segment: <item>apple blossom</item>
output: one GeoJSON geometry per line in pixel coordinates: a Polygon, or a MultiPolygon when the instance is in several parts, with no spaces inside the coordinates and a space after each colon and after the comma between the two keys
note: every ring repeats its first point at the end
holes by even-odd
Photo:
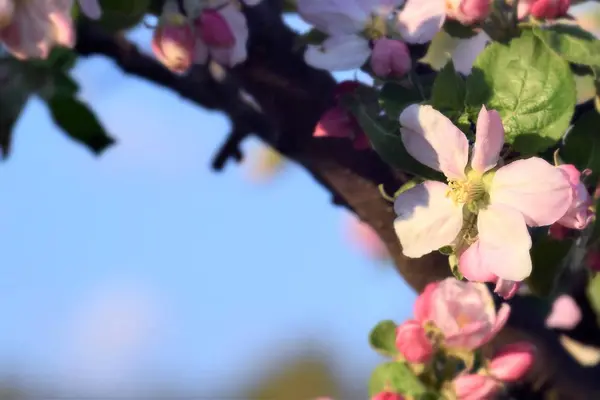
{"type": "Polygon", "coordinates": [[[179,73],[186,72],[192,64],[194,56],[194,50],[196,41],[193,29],[187,18],[177,10],[165,10],[160,19],[159,24],[155,30],[151,44],[153,52],[160,62],[174,72],[179,73]]]}
{"type": "Polygon", "coordinates": [[[386,392],[381,392],[371,397],[371,400],[404,400],[404,398],[401,394],[385,391],[386,392]]]}
{"type": "Polygon", "coordinates": [[[535,347],[531,344],[527,342],[518,342],[504,346],[495,354],[490,363],[488,369],[490,375],[499,380],[505,382],[515,382],[521,380],[529,371],[533,365],[535,353],[535,347]]]}
{"type": "Polygon", "coordinates": [[[434,324],[444,335],[444,342],[447,347],[458,348],[468,350],[473,350],[485,344],[496,335],[498,331],[504,327],[510,313],[510,306],[504,302],[497,313],[492,298],[485,284],[459,281],[453,278],[447,278],[439,283],[427,296],[431,296],[428,300],[431,310],[426,314],[434,324]]]}
{"type": "MultiPolygon", "coordinates": [[[[73,0],[16,1],[12,0],[0,0],[0,43],[4,44],[7,50],[19,59],[35,58],[46,59],[55,45],[73,47],[75,43],[75,34],[71,12],[73,5],[73,0]]],[[[97,0],[79,0],[82,12],[91,18],[98,18],[101,12],[97,0]]]]}
{"type": "Polygon", "coordinates": [[[390,76],[397,77],[401,77],[410,71],[412,64],[411,58],[408,47],[403,41],[382,38],[374,41],[370,64],[373,71],[378,77],[386,77],[390,76]]]}
{"type": "Polygon", "coordinates": [[[575,300],[570,296],[565,294],[557,297],[553,302],[551,311],[546,319],[545,323],[548,328],[571,330],[578,325],[582,317],[581,311],[575,300]]]}
{"type": "Polygon", "coordinates": [[[210,57],[220,64],[231,67],[245,61],[247,57],[247,44],[249,33],[246,18],[239,8],[232,2],[228,2],[222,6],[214,9],[202,9],[199,15],[195,18],[194,23],[196,30],[196,35],[195,62],[201,64],[205,64],[210,57]]]}
{"type": "Polygon", "coordinates": [[[326,33],[329,37],[321,44],[308,46],[305,55],[305,61],[313,67],[335,71],[359,68],[368,60],[371,54],[370,40],[387,37],[389,33],[388,18],[392,16],[396,8],[404,3],[402,10],[396,13],[396,18],[393,24],[401,35],[404,42],[411,43],[424,43],[431,40],[441,28],[446,10],[443,0],[365,0],[298,0],[298,12],[303,19],[320,31],[326,33]]]}
{"type": "Polygon", "coordinates": [[[448,17],[456,20],[465,25],[471,25],[486,18],[490,12],[491,8],[491,0],[449,0],[446,2],[447,6],[447,13],[448,17]]]}
{"type": "Polygon", "coordinates": [[[410,320],[398,325],[396,332],[396,346],[398,350],[408,362],[415,363],[423,363],[428,361],[433,354],[433,347],[427,336],[426,332],[422,325],[418,321],[410,320]]]}
{"type": "Polygon", "coordinates": [[[562,171],[569,182],[572,190],[572,201],[569,208],[564,216],[557,221],[557,223],[572,229],[583,229],[592,221],[594,214],[591,210],[592,200],[585,186],[580,180],[582,173],[578,171],[574,165],[569,164],[566,164],[555,167],[562,171]]]}
{"type": "Polygon", "coordinates": [[[541,19],[556,19],[565,16],[570,6],[570,0],[520,0],[518,6],[518,15],[520,19],[530,14],[536,18],[541,19]]]}
{"type": "Polygon", "coordinates": [[[396,198],[394,206],[397,216],[394,226],[405,256],[417,258],[448,245],[452,245],[459,259],[458,263],[461,273],[468,279],[476,281],[494,281],[498,278],[519,282],[530,275],[532,266],[529,251],[532,243],[527,227],[550,225],[562,217],[570,206],[572,198],[571,187],[563,173],[541,158],[536,157],[515,161],[498,169],[499,155],[504,143],[504,131],[499,114],[482,107],[477,121],[476,138],[470,157],[468,139],[448,118],[430,106],[412,105],[404,110],[400,117],[402,140],[409,154],[423,164],[444,173],[449,183],[426,181],[402,193],[396,198]]]}
{"type": "Polygon", "coordinates": [[[458,400],[490,400],[502,389],[502,385],[498,381],[492,377],[476,374],[467,374],[465,375],[461,375],[454,379],[453,386],[456,396],[458,400]]]}
{"type": "Polygon", "coordinates": [[[517,292],[520,286],[520,282],[513,281],[500,278],[497,278],[495,287],[494,292],[505,299],[509,299],[513,297],[517,292]]]}

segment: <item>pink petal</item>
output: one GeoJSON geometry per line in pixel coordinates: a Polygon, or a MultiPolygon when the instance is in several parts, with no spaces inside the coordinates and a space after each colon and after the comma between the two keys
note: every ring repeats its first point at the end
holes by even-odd
{"type": "Polygon", "coordinates": [[[550,315],[547,318],[545,323],[548,328],[558,328],[568,330],[572,329],[581,322],[582,315],[579,307],[573,298],[568,295],[561,295],[555,299],[550,315]]]}
{"type": "Polygon", "coordinates": [[[513,297],[517,292],[521,284],[518,282],[498,278],[495,287],[494,292],[505,299],[509,299],[513,297]]]}
{"type": "Polygon", "coordinates": [[[529,253],[532,244],[523,215],[516,210],[504,205],[494,204],[479,212],[477,224],[479,235],[479,243],[478,254],[481,259],[477,260],[484,265],[482,266],[504,280],[521,281],[530,275],[532,267],[531,259],[529,253]]]}
{"type": "Polygon", "coordinates": [[[403,248],[403,253],[408,257],[417,258],[450,244],[456,237],[461,229],[463,220],[462,207],[456,205],[445,195],[449,187],[441,182],[427,181],[404,192],[397,197],[394,204],[394,210],[398,216],[394,222],[394,228],[403,248]]]}
{"type": "Polygon", "coordinates": [[[473,151],[473,157],[471,163],[472,168],[477,171],[483,173],[495,167],[498,161],[504,142],[504,130],[501,119],[497,111],[493,110],[488,111],[483,105],[478,116],[476,131],[476,139],[473,151]]]}
{"type": "Polygon", "coordinates": [[[422,44],[431,40],[441,29],[446,17],[446,7],[445,0],[407,0],[402,10],[396,17],[396,28],[400,33],[404,41],[413,44],[422,44]]]}
{"type": "Polygon", "coordinates": [[[470,281],[481,282],[494,282],[498,277],[490,271],[488,263],[481,251],[480,246],[480,241],[478,240],[470,246],[467,250],[462,253],[459,259],[459,270],[464,277],[470,281]]]}
{"type": "Polygon", "coordinates": [[[401,114],[399,120],[402,126],[401,130],[402,140],[409,154],[421,163],[443,173],[450,179],[464,179],[468,156],[469,145],[464,133],[454,126],[450,120],[432,107],[414,104],[407,107],[401,114]]]}
{"type": "Polygon", "coordinates": [[[511,309],[510,305],[507,303],[502,303],[502,304],[496,314],[496,318],[493,325],[491,330],[480,345],[484,345],[494,338],[503,328],[506,324],[510,315],[511,309]]]}
{"type": "Polygon", "coordinates": [[[413,308],[413,313],[416,320],[422,323],[424,323],[432,318],[433,308],[433,295],[439,284],[438,282],[430,282],[425,288],[421,294],[416,298],[413,308]]]}
{"type": "Polygon", "coordinates": [[[562,217],[571,205],[572,197],[571,185],[561,171],[539,157],[533,157],[528,159],[516,161],[499,169],[494,176],[490,192],[490,196],[492,204],[503,204],[511,207],[519,211],[524,215],[526,223],[530,226],[543,226],[550,225],[562,217]]]}

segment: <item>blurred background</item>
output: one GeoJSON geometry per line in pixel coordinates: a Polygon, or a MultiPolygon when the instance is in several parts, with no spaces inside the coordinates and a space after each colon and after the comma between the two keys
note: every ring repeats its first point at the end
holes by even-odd
{"type": "MultiPolygon", "coordinates": [[[[1,399],[17,398],[50,399],[277,399],[296,400],[330,396],[341,399],[366,399],[366,382],[370,371],[380,359],[368,346],[368,332],[379,320],[408,318],[415,296],[385,260],[381,248],[346,210],[332,206],[331,196],[299,167],[281,161],[258,141],[245,142],[247,161],[240,167],[231,164],[221,175],[210,171],[210,159],[230,128],[222,114],[205,111],[160,88],[124,75],[102,57],[79,61],[75,74],[82,86],[82,95],[93,107],[119,144],[97,159],[55,129],[43,105],[31,100],[17,126],[12,157],[0,168],[2,261],[0,265],[0,371],[1,399]]],[[[130,35],[142,48],[149,50],[151,30],[142,26],[130,35]]],[[[289,22],[301,31],[307,28],[294,17],[289,22]]],[[[355,79],[353,74],[342,74],[339,79],[355,79]]]]}
{"type": "MultiPolygon", "coordinates": [[[[97,159],[55,129],[45,108],[37,101],[30,101],[16,129],[11,158],[0,167],[3,194],[0,198],[0,238],[3,258],[0,267],[0,399],[85,399],[265,399],[306,400],[324,396],[347,400],[367,398],[366,383],[371,369],[382,359],[368,347],[368,331],[381,319],[403,320],[410,317],[415,296],[392,267],[379,243],[345,210],[331,205],[331,196],[298,166],[281,159],[258,141],[245,141],[246,161],[240,166],[230,165],[219,175],[210,170],[211,157],[229,130],[229,122],[221,113],[207,112],[158,87],[120,73],[107,59],[82,59],[75,68],[85,101],[90,102],[118,144],[97,159]]],[[[600,35],[600,13],[596,7],[578,10],[581,25],[600,35]]],[[[149,52],[151,29],[140,27],[130,37],[149,52]]],[[[294,16],[288,22],[300,32],[308,28],[294,16]]],[[[339,80],[365,78],[348,73],[336,75],[339,80]]]]}

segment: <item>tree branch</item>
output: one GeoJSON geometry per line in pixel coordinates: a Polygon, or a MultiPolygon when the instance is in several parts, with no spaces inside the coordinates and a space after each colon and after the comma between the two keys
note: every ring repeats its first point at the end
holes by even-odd
{"type": "MultiPolygon", "coordinates": [[[[303,61],[302,54],[292,50],[296,35],[284,23],[274,0],[246,10],[251,32],[248,60],[219,80],[205,67],[196,67],[187,76],[175,76],[151,57],[144,54],[122,37],[112,37],[91,25],[79,25],[77,51],[84,56],[101,55],[112,59],[123,71],[168,89],[204,108],[223,111],[232,121],[233,131],[213,161],[213,168],[222,169],[228,157],[241,158],[239,144],[251,132],[286,156],[302,165],[330,192],[335,203],[345,206],[374,228],[387,247],[399,272],[411,287],[420,292],[427,283],[447,277],[450,273],[446,257],[436,254],[417,259],[409,259],[403,255],[392,225],[395,215],[392,206],[381,197],[377,185],[382,184],[389,188],[398,188],[402,182],[397,171],[392,170],[372,151],[356,151],[348,141],[333,139],[314,139],[311,134],[319,118],[333,103],[334,80],[329,73],[308,67],[303,61]],[[244,98],[241,89],[250,94],[260,106],[260,111],[244,98]]],[[[558,334],[545,328],[538,310],[526,299],[517,296],[512,300],[513,310],[508,327],[499,335],[495,344],[506,343],[525,336],[540,348],[542,356],[534,375],[534,380],[547,382],[561,392],[561,399],[590,399],[600,392],[600,368],[584,368],[572,359],[559,343],[558,334]]]]}

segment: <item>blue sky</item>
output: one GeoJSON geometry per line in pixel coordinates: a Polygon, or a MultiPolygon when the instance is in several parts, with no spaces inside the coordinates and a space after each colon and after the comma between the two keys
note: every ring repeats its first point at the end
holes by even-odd
{"type": "MultiPolygon", "coordinates": [[[[330,196],[300,168],[293,165],[271,183],[259,185],[248,179],[247,167],[230,165],[223,174],[213,173],[209,167],[211,156],[228,131],[228,121],[218,113],[208,113],[159,88],[121,74],[104,59],[82,60],[74,71],[83,88],[82,97],[91,103],[109,130],[120,143],[97,159],[53,127],[43,103],[31,100],[16,129],[12,157],[0,167],[2,185],[0,239],[2,246],[0,315],[3,327],[0,331],[0,358],[3,370],[20,373],[26,381],[45,383],[72,383],[88,388],[115,387],[160,376],[182,385],[213,391],[226,391],[232,379],[243,385],[271,367],[262,360],[302,352],[302,342],[319,337],[330,347],[337,371],[346,378],[366,380],[369,369],[380,359],[368,348],[367,333],[378,320],[392,318],[401,321],[409,316],[414,296],[392,268],[382,268],[350,247],[343,233],[345,211],[331,205],[330,196]]],[[[137,40],[149,42],[149,31],[139,29],[134,36],[137,40]]],[[[248,150],[259,145],[249,140],[245,145],[248,150]]]]}

